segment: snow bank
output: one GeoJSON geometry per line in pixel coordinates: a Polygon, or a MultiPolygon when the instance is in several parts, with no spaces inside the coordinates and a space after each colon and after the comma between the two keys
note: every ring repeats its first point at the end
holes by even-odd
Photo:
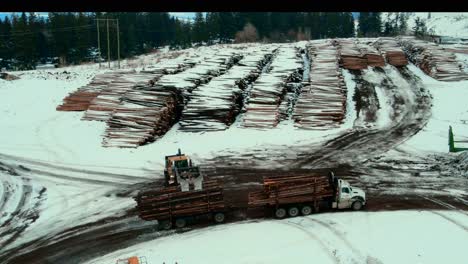
{"type": "MultiPolygon", "coordinates": [[[[448,129],[451,124],[455,136],[455,140],[468,140],[468,134],[465,133],[468,131],[468,105],[466,101],[468,97],[468,81],[448,82],[438,81],[426,75],[418,68],[412,64],[407,67],[421,79],[424,85],[430,92],[433,97],[432,116],[425,128],[417,134],[407,141],[403,145],[407,150],[412,151],[442,152],[448,153],[448,129]]],[[[458,146],[463,146],[462,143],[459,143],[458,146]]]]}
{"type": "Polygon", "coordinates": [[[149,263],[274,263],[427,263],[468,263],[468,257],[465,246],[468,242],[466,231],[468,224],[468,218],[460,212],[434,211],[396,211],[392,212],[351,212],[320,214],[283,220],[271,220],[259,222],[248,222],[216,226],[162,238],[139,244],[104,256],[87,263],[112,263],[117,259],[136,255],[147,257],[149,263]]]}

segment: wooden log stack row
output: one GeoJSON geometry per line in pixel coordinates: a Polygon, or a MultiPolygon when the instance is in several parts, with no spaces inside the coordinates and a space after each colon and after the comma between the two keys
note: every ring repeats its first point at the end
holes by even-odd
{"type": "Polygon", "coordinates": [[[346,69],[355,70],[359,70],[366,69],[368,65],[367,59],[364,56],[361,51],[356,44],[353,39],[340,39],[339,42],[340,64],[340,66],[346,69]]]}
{"type": "Polygon", "coordinates": [[[336,47],[333,46],[331,42],[315,41],[308,45],[307,49],[311,62],[309,84],[303,86],[295,107],[293,115],[295,122],[295,126],[304,129],[311,129],[318,130],[336,127],[343,121],[346,109],[346,87],[338,64],[339,56],[336,47]]]}
{"type": "Polygon", "coordinates": [[[202,190],[185,191],[181,191],[180,186],[164,188],[160,190],[148,191],[140,193],[135,199],[137,203],[137,207],[140,218],[147,221],[173,219],[171,218],[188,216],[224,210],[225,206],[223,195],[223,186],[216,180],[212,180],[204,179],[202,190]]]}
{"type": "Polygon", "coordinates": [[[178,115],[179,107],[182,103],[181,96],[178,96],[178,91],[173,91],[166,89],[162,89],[147,85],[137,85],[123,96],[121,104],[114,109],[108,121],[103,141],[103,146],[108,147],[133,148],[143,145],[163,136],[172,126],[176,122],[178,115]]]}
{"type": "Polygon", "coordinates": [[[154,82],[162,75],[156,75],[148,73],[127,72],[129,73],[121,74],[113,79],[109,85],[101,91],[99,95],[91,101],[88,109],[85,113],[82,119],[84,120],[99,121],[107,121],[115,108],[119,106],[121,99],[122,95],[123,95],[134,87],[137,83],[141,82],[146,83],[150,81],[154,82]]]}
{"type": "Polygon", "coordinates": [[[384,58],[376,48],[370,45],[371,43],[372,42],[367,42],[364,40],[359,39],[357,46],[367,61],[367,65],[371,67],[383,67],[385,66],[385,62],[384,58]]]}
{"type": "Polygon", "coordinates": [[[224,74],[214,78],[208,83],[198,87],[192,92],[190,100],[185,107],[180,120],[181,130],[193,132],[202,131],[214,131],[227,129],[234,121],[242,106],[242,92],[248,85],[257,79],[260,74],[261,70],[267,62],[272,50],[271,46],[263,49],[256,49],[246,53],[240,63],[231,68],[224,74]]]}
{"type": "Polygon", "coordinates": [[[301,176],[287,177],[264,177],[263,190],[251,192],[249,194],[249,206],[256,207],[254,206],[274,205],[277,203],[281,204],[311,202],[315,200],[319,200],[325,197],[332,197],[334,193],[333,186],[330,184],[327,176],[321,176],[299,175],[301,176]]]}
{"type": "Polygon", "coordinates": [[[376,42],[374,42],[374,47],[375,47],[383,54],[385,58],[387,63],[397,67],[406,66],[408,63],[408,61],[403,50],[401,48],[398,42],[395,38],[383,37],[379,38],[378,38],[376,42]]]}
{"type": "Polygon", "coordinates": [[[302,81],[303,61],[295,46],[287,45],[279,48],[276,52],[271,63],[269,72],[262,73],[253,85],[250,92],[250,96],[246,105],[246,110],[243,116],[243,121],[242,125],[246,127],[263,129],[264,128],[273,128],[279,123],[279,106],[283,99],[286,92],[286,85],[290,82],[298,82],[302,81]]]}
{"type": "Polygon", "coordinates": [[[105,88],[110,84],[112,79],[122,73],[120,72],[107,72],[107,73],[96,75],[90,83],[85,86],[80,88],[73,92],[63,99],[63,103],[56,108],[57,111],[86,111],[91,103],[91,101],[97,97],[101,91],[105,88]]]}
{"type": "Polygon", "coordinates": [[[434,43],[416,39],[414,38],[402,38],[400,42],[404,48],[412,62],[420,68],[428,75],[440,81],[453,81],[468,80],[468,75],[463,70],[454,53],[447,50],[434,43]]]}
{"type": "Polygon", "coordinates": [[[185,97],[189,98],[192,90],[201,84],[207,83],[214,77],[222,74],[236,63],[243,57],[238,54],[238,51],[231,49],[218,50],[212,49],[206,54],[206,57],[193,67],[180,73],[172,75],[165,75],[158,81],[158,85],[169,88],[181,89],[185,97]]]}

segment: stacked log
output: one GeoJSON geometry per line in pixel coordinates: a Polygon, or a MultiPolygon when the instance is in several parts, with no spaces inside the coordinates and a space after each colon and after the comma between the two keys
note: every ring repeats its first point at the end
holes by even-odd
{"type": "Polygon", "coordinates": [[[428,75],[440,81],[454,81],[467,80],[468,76],[462,69],[458,62],[454,53],[447,50],[434,43],[416,39],[414,38],[402,38],[400,42],[407,53],[409,58],[413,63],[424,71],[428,75]]]}
{"type": "Polygon", "coordinates": [[[202,190],[185,191],[181,191],[180,186],[164,188],[160,190],[147,191],[141,193],[135,198],[140,219],[149,221],[156,220],[164,220],[176,217],[190,216],[200,214],[224,210],[225,206],[223,195],[223,187],[217,180],[207,179],[203,180],[202,190]]]}
{"type": "Polygon", "coordinates": [[[295,126],[304,129],[327,129],[335,127],[342,123],[345,115],[346,107],[346,87],[338,63],[338,53],[336,48],[329,42],[316,41],[311,43],[307,48],[308,53],[311,61],[309,84],[303,86],[295,107],[293,115],[295,122],[295,126]]]}
{"type": "Polygon", "coordinates": [[[201,84],[207,83],[214,77],[222,74],[240,60],[242,57],[233,50],[230,49],[220,51],[216,50],[212,50],[213,54],[206,54],[207,57],[195,66],[178,74],[164,76],[158,81],[158,85],[169,88],[173,88],[181,90],[186,97],[189,97],[192,90],[201,84]]]}
{"type": "Polygon", "coordinates": [[[162,136],[169,130],[176,121],[178,116],[178,108],[182,102],[181,98],[177,95],[177,91],[164,90],[147,85],[138,85],[132,90],[126,93],[122,98],[122,102],[118,107],[114,109],[111,116],[107,122],[107,127],[104,135],[103,146],[108,147],[134,148],[153,141],[162,136]]]}
{"type": "Polygon", "coordinates": [[[113,110],[118,107],[121,101],[121,97],[128,91],[132,89],[137,83],[141,82],[143,83],[154,82],[161,76],[145,73],[127,72],[129,73],[121,74],[112,80],[100,93],[97,97],[92,100],[87,111],[85,113],[82,119],[84,120],[99,121],[107,121],[112,113],[113,110]]]}
{"type": "Polygon", "coordinates": [[[408,61],[403,50],[401,48],[398,42],[395,38],[381,37],[383,38],[378,38],[374,45],[384,56],[386,60],[386,62],[392,65],[397,67],[406,66],[408,63],[408,61]]]}
{"type": "Polygon", "coordinates": [[[340,66],[346,69],[359,70],[366,69],[368,65],[367,63],[367,59],[365,58],[356,44],[352,39],[340,39],[339,42],[340,64],[340,66]]]}
{"type": "Polygon", "coordinates": [[[263,182],[263,190],[251,192],[249,194],[249,206],[253,207],[258,206],[282,204],[310,202],[328,197],[332,197],[334,194],[333,186],[330,184],[327,176],[297,175],[299,176],[287,177],[264,177],[263,182]]]}
{"type": "Polygon", "coordinates": [[[96,75],[90,83],[85,86],[80,88],[73,92],[63,99],[63,103],[56,108],[57,111],[84,111],[88,109],[91,101],[97,97],[103,89],[107,87],[111,81],[118,73],[112,72],[96,75]]]}
{"type": "Polygon", "coordinates": [[[250,92],[250,96],[246,105],[242,124],[244,127],[257,128],[273,128],[279,123],[279,106],[283,99],[286,92],[286,86],[288,82],[300,82],[302,79],[302,60],[295,47],[291,45],[280,47],[277,51],[270,66],[270,71],[261,74],[259,78],[255,82],[252,87],[250,92]]]}
{"type": "Polygon", "coordinates": [[[383,57],[377,49],[370,45],[363,40],[360,40],[357,46],[367,61],[368,66],[375,67],[384,67],[385,65],[385,61],[383,57]]]}
{"type": "Polygon", "coordinates": [[[224,74],[214,78],[209,83],[198,86],[192,93],[190,100],[184,109],[180,122],[181,130],[193,132],[202,131],[214,131],[227,129],[234,121],[241,108],[242,96],[243,89],[249,84],[256,80],[260,74],[261,70],[266,63],[269,54],[271,54],[271,48],[260,50],[256,49],[254,53],[246,54],[239,64],[232,67],[224,74]]]}

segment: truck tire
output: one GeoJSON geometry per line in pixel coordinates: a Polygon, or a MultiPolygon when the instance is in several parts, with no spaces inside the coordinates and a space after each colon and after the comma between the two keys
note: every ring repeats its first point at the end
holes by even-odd
{"type": "Polygon", "coordinates": [[[215,213],[213,218],[216,223],[223,223],[225,219],[225,214],[221,212],[217,212],[219,213],[215,213]]]}
{"type": "Polygon", "coordinates": [[[358,200],[358,201],[353,202],[352,204],[352,208],[354,211],[358,211],[362,209],[363,205],[363,203],[362,202],[358,200]]]}
{"type": "Polygon", "coordinates": [[[310,215],[312,212],[312,207],[307,205],[306,205],[302,207],[301,210],[301,214],[305,216],[308,215],[310,215]]]}
{"type": "Polygon", "coordinates": [[[161,221],[159,224],[159,228],[162,230],[170,230],[172,227],[172,222],[168,220],[163,220],[165,221],[161,221]]]}
{"type": "Polygon", "coordinates": [[[291,217],[295,217],[299,215],[299,209],[296,207],[290,207],[288,210],[288,215],[291,217]]]}
{"type": "Polygon", "coordinates": [[[182,228],[186,226],[186,220],[183,218],[178,218],[177,220],[176,218],[175,225],[178,228],[182,228]]]}
{"type": "Polygon", "coordinates": [[[285,209],[283,208],[280,208],[276,209],[275,213],[275,217],[279,219],[281,219],[285,217],[287,213],[285,209]]]}

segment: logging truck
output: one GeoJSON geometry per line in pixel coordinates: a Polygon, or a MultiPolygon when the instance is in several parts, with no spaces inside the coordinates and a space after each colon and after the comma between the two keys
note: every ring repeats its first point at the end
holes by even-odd
{"type": "Polygon", "coordinates": [[[138,194],[135,198],[139,215],[143,220],[152,221],[157,220],[160,229],[169,230],[174,225],[178,228],[184,227],[189,223],[202,217],[212,218],[217,223],[224,223],[226,207],[224,202],[223,187],[217,180],[204,177],[200,172],[198,167],[193,164],[189,157],[181,153],[180,148],[177,155],[166,156],[164,173],[165,177],[164,187],[160,189],[143,191],[138,194]]]}
{"type": "Polygon", "coordinates": [[[264,177],[262,190],[249,193],[249,207],[255,207],[264,206],[273,209],[275,217],[281,219],[287,216],[294,217],[300,215],[308,215],[315,211],[317,213],[322,206],[338,209],[346,209],[361,210],[366,203],[366,199],[365,192],[361,189],[351,186],[347,181],[336,178],[332,172],[327,175],[309,175],[281,177],[264,177]]]}

